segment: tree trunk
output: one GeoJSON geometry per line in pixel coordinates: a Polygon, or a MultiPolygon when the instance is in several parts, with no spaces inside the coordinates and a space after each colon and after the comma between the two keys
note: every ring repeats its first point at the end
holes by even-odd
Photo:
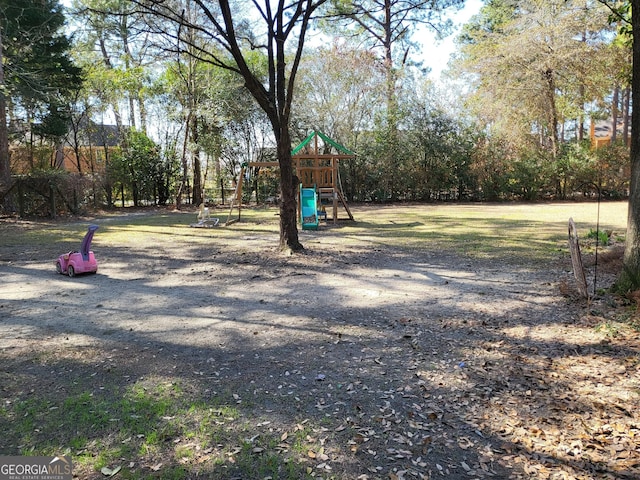
{"type": "Polygon", "coordinates": [[[203,197],[203,190],[202,177],[200,153],[199,140],[199,130],[200,126],[198,117],[194,116],[191,128],[191,138],[194,146],[192,159],[193,163],[192,167],[193,171],[193,193],[192,204],[198,206],[202,203],[203,197]]]}
{"type": "Polygon", "coordinates": [[[129,173],[129,174],[132,179],[134,179],[131,184],[132,191],[133,203],[134,207],[139,207],[139,189],[137,180],[135,180],[135,172],[131,167],[129,173]]]}
{"type": "MultiPolygon", "coordinates": [[[[120,17],[120,34],[122,41],[123,47],[125,72],[131,72],[131,65],[132,57],[129,45],[129,38],[128,15],[125,14],[120,17]]],[[[135,102],[136,93],[132,92],[131,90],[127,90],[127,94],[129,107],[129,127],[136,129],[135,102]]],[[[135,86],[131,88],[135,89],[135,86]]]]}
{"type": "Polygon", "coordinates": [[[193,188],[192,205],[199,206],[203,201],[203,191],[202,176],[201,159],[200,157],[201,153],[196,144],[195,150],[194,148],[192,159],[193,161],[193,188]]]}
{"type": "MultiPolygon", "coordinates": [[[[100,48],[102,55],[103,62],[105,66],[108,70],[113,70],[113,65],[110,59],[107,49],[105,39],[101,36],[98,40],[100,48]]],[[[113,111],[117,129],[120,135],[124,135],[124,130],[122,121],[122,117],[120,111],[117,101],[113,101],[111,104],[113,111]]]]}
{"type": "MultiPolygon", "coordinates": [[[[577,138],[578,144],[584,140],[584,123],[585,101],[585,86],[584,82],[580,82],[579,89],[580,112],[578,122],[578,127],[577,138]]],[[[586,44],[587,39],[586,32],[582,32],[582,42],[586,44]]]]}
{"type": "Polygon", "coordinates": [[[141,131],[146,135],[148,134],[147,121],[147,112],[145,102],[143,98],[142,99],[139,94],[137,97],[138,108],[140,117],[141,131]]]}
{"type": "MultiPolygon", "coordinates": [[[[9,154],[8,134],[7,115],[6,116],[7,106],[6,99],[3,88],[0,88],[0,194],[4,195],[9,189],[11,185],[11,176],[9,154]]],[[[4,69],[2,33],[0,30],[0,86],[4,87],[4,69]]],[[[9,196],[4,197],[4,205],[5,211],[9,211],[13,209],[13,203],[9,196]]]]}
{"type": "Polygon", "coordinates": [[[277,148],[280,171],[281,197],[280,212],[280,247],[284,249],[288,248],[292,251],[300,251],[304,248],[299,241],[297,226],[297,209],[296,188],[298,180],[293,173],[291,149],[291,139],[288,125],[282,125],[280,129],[280,135],[277,141],[277,148]]]}
{"type": "Polygon", "coordinates": [[[107,206],[110,209],[114,207],[115,201],[113,196],[113,192],[114,186],[112,182],[111,163],[109,149],[105,141],[103,147],[105,162],[105,170],[106,174],[104,177],[103,187],[105,194],[107,206]]]}
{"type": "MultiPolygon", "coordinates": [[[[624,258],[624,270],[619,281],[618,286],[623,289],[632,290],[640,288],[640,108],[633,108],[631,115],[632,119],[631,150],[630,156],[631,160],[631,168],[630,189],[628,213],[628,220],[624,258]]],[[[633,48],[632,73],[632,99],[640,99],[640,15],[632,15],[633,48]]],[[[640,13],[640,0],[631,0],[632,11],[640,13]]]]}
{"type": "Polygon", "coordinates": [[[397,200],[398,184],[398,164],[399,160],[397,155],[399,142],[398,125],[398,102],[396,88],[397,75],[394,66],[392,52],[393,41],[392,23],[393,19],[391,10],[392,4],[391,0],[384,0],[385,17],[384,24],[384,39],[383,43],[385,53],[384,64],[386,79],[386,95],[387,109],[386,116],[385,135],[387,139],[384,149],[383,157],[385,162],[385,169],[390,197],[392,202],[397,200]]]}
{"type": "Polygon", "coordinates": [[[612,122],[611,126],[612,130],[611,134],[610,141],[612,145],[616,143],[617,139],[617,129],[619,109],[619,95],[620,89],[617,85],[614,89],[613,97],[612,102],[612,122]]]}
{"type": "Polygon", "coordinates": [[[630,97],[631,93],[629,85],[627,86],[624,91],[623,112],[623,137],[624,145],[627,146],[629,145],[629,131],[630,113],[629,115],[630,107],[630,97]]]}
{"type": "Polygon", "coordinates": [[[544,72],[544,77],[547,83],[547,96],[549,112],[549,139],[551,143],[551,151],[554,162],[557,158],[559,145],[558,124],[559,124],[556,100],[555,71],[549,69],[544,72]]]}
{"type": "Polygon", "coordinates": [[[182,148],[181,158],[182,176],[181,182],[176,195],[175,204],[176,209],[179,210],[182,204],[182,195],[186,190],[188,175],[188,170],[187,153],[189,133],[192,115],[190,110],[185,120],[185,131],[183,143],[182,148]]]}

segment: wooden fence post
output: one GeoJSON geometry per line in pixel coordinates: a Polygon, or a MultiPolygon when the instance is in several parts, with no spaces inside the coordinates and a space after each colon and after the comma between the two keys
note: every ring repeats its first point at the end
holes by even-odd
{"type": "Polygon", "coordinates": [[[24,218],[25,214],[25,208],[24,193],[23,184],[22,180],[19,179],[17,182],[18,188],[18,200],[19,216],[20,218],[24,218]]]}

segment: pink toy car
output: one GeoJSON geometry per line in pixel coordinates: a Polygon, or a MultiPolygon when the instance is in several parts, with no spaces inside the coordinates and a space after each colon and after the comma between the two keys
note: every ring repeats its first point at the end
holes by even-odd
{"type": "Polygon", "coordinates": [[[94,254],[90,249],[91,243],[94,233],[98,229],[98,225],[90,225],[86,234],[82,242],[80,251],[74,251],[61,255],[56,262],[56,269],[58,273],[67,275],[73,278],[76,274],[89,273],[96,273],[98,267],[94,254]]]}

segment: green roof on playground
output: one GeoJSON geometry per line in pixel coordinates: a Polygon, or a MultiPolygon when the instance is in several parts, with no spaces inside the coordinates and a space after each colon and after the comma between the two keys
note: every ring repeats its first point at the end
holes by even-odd
{"type": "Polygon", "coordinates": [[[307,146],[312,139],[317,135],[326,143],[327,143],[335,148],[340,152],[349,155],[355,155],[355,153],[351,151],[337,142],[321,132],[312,131],[301,143],[292,150],[292,155],[295,155],[300,152],[303,148],[307,146]]]}

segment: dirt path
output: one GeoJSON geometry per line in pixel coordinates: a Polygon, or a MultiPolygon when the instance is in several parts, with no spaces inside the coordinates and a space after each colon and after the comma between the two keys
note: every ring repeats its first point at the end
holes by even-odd
{"type": "MultiPolygon", "coordinates": [[[[150,379],[180,379],[193,397],[208,401],[217,397],[232,398],[260,434],[294,431],[297,425],[312,425],[323,446],[323,455],[302,455],[317,478],[453,478],[637,478],[640,473],[639,370],[638,337],[612,338],[592,327],[609,315],[606,305],[595,305],[590,313],[560,293],[570,269],[566,261],[533,266],[474,260],[445,252],[388,249],[363,238],[346,246],[335,241],[336,232],[303,232],[307,253],[286,258],[273,251],[273,235],[245,235],[241,251],[221,240],[202,245],[141,245],[131,248],[101,247],[99,274],[71,279],[54,273],[51,248],[32,253],[22,261],[6,261],[17,253],[17,246],[0,248],[0,354],[3,364],[1,392],[5,408],[0,427],[11,430],[11,405],[40,388],[49,374],[67,365],[55,385],[59,396],[81,381],[88,389],[117,388],[150,379]]],[[[228,478],[215,467],[202,467],[197,457],[188,465],[193,477],[228,478]]],[[[11,436],[8,445],[0,441],[0,454],[17,454],[21,439],[11,436]]],[[[150,459],[134,458],[132,471],[149,471],[150,459]]],[[[101,476],[84,469],[80,478],[101,476]]]]}

